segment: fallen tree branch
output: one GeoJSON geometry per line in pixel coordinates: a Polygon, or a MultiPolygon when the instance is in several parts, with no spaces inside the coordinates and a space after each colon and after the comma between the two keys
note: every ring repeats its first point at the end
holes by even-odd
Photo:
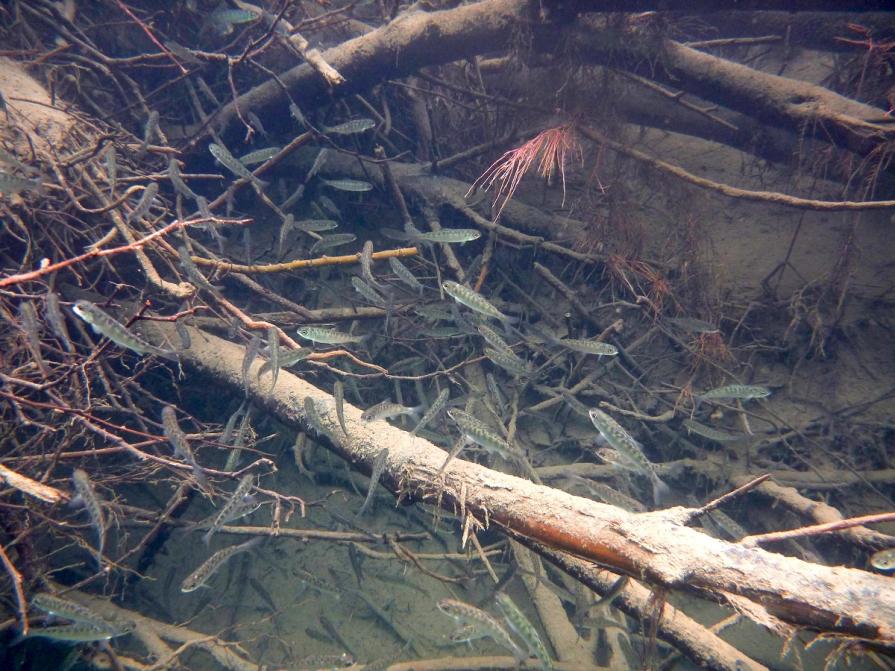
{"type": "MultiPolygon", "coordinates": [[[[761,483],[755,490],[759,495],[764,496],[772,500],[774,506],[781,505],[820,524],[839,522],[844,519],[841,513],[837,509],[823,501],[813,500],[802,494],[794,487],[783,486],[777,482],[768,480],[761,483]]],[[[870,547],[874,549],[881,549],[895,545],[895,538],[886,534],[859,526],[842,529],[837,531],[839,535],[863,547],[870,547]]],[[[730,480],[735,486],[747,480],[747,476],[736,476],[730,480]]]]}
{"type": "MultiPolygon", "coordinates": [[[[598,35],[608,29],[586,18],[567,28],[568,45],[580,58],[637,72],[643,70],[658,80],[731,109],[742,112],[773,126],[786,129],[796,134],[805,133],[818,139],[838,145],[864,156],[895,140],[895,129],[891,124],[877,123],[884,119],[884,110],[847,98],[821,86],[760,71],[738,63],[696,50],[668,39],[656,41],[646,30],[642,36],[631,30],[623,43],[618,40],[599,40],[598,35]],[[661,67],[651,67],[658,62],[661,67]]],[[[539,48],[546,49],[550,39],[548,35],[539,48]]]]}
{"type": "MultiPolygon", "coordinates": [[[[889,579],[856,569],[823,566],[715,539],[681,524],[691,513],[684,507],[634,515],[613,507],[580,498],[455,458],[437,480],[446,452],[383,421],[362,422],[361,410],[345,402],[344,413],[348,436],[339,431],[332,397],[285,370],[272,395],[256,380],[260,362],[255,362],[249,376],[249,392],[274,415],[287,424],[309,427],[303,408],[304,398],[311,398],[320,414],[329,447],[350,462],[368,470],[383,447],[389,448],[381,483],[406,500],[439,503],[446,508],[458,510],[462,507],[484,525],[494,524],[508,531],[636,577],[658,587],[711,594],[722,600],[730,593],[755,603],[775,617],[797,625],[864,638],[880,645],[895,645],[895,593],[889,588],[889,579]]],[[[242,387],[243,348],[208,334],[193,338],[193,347],[182,355],[183,362],[236,388],[242,387]]],[[[174,327],[154,322],[144,329],[158,338],[174,327]]]]}
{"type": "MultiPolygon", "coordinates": [[[[437,65],[488,51],[507,41],[513,30],[523,23],[532,31],[534,52],[553,54],[559,41],[569,44],[578,59],[639,73],[649,67],[650,77],[798,135],[806,133],[866,156],[895,140],[895,128],[881,122],[885,111],[845,97],[823,87],[767,73],[667,40],[656,40],[651,31],[627,30],[623,36],[617,26],[608,26],[586,14],[567,24],[537,22],[530,14],[529,3],[518,0],[487,0],[448,10],[402,15],[388,24],[326,51],[322,57],[348,79],[335,93],[345,95],[367,89],[384,77],[399,78],[426,66],[437,65]]],[[[280,83],[269,79],[220,109],[211,121],[224,129],[235,121],[237,108],[253,109],[262,116],[286,105],[280,83]]],[[[323,101],[331,91],[310,65],[304,64],[291,69],[278,77],[288,90],[301,92],[302,100],[311,107],[323,101]]],[[[189,143],[195,146],[208,132],[209,125],[189,143]]],[[[590,2],[585,9],[598,11],[590,2]]]]}
{"type": "MultiPolygon", "coordinates": [[[[324,256],[311,259],[302,259],[279,263],[246,265],[209,259],[201,257],[191,257],[197,265],[211,267],[224,271],[255,274],[284,272],[288,271],[334,265],[347,265],[359,263],[360,252],[341,256],[324,256]]],[[[408,247],[376,252],[372,255],[374,260],[383,260],[391,257],[402,258],[418,255],[417,247],[408,247]]]]}
{"type": "MultiPolygon", "coordinates": [[[[327,50],[322,55],[323,60],[337,70],[346,80],[332,94],[344,96],[364,90],[384,78],[405,76],[424,66],[446,63],[507,41],[529,7],[527,0],[485,0],[481,2],[443,11],[421,12],[400,16],[386,25],[327,50]]],[[[274,114],[277,107],[284,111],[287,105],[279,83],[269,79],[219,109],[199,133],[189,143],[194,147],[215,127],[225,129],[237,120],[236,108],[251,109],[262,117],[274,114]]],[[[278,78],[288,90],[299,92],[304,105],[312,108],[331,94],[330,88],[309,63],[304,63],[281,74],[278,78]]]]}
{"type": "Polygon", "coordinates": [[[700,177],[666,161],[652,157],[642,152],[615,141],[594,129],[578,125],[578,130],[582,135],[595,142],[604,145],[621,154],[646,164],[657,170],[671,175],[681,180],[699,187],[721,193],[728,197],[806,209],[825,211],[855,211],[889,209],[895,209],[895,200],[875,201],[828,201],[802,198],[777,192],[757,191],[748,190],[700,177]]]}
{"type": "Polygon", "coordinates": [[[813,525],[791,530],[752,535],[740,539],[739,543],[747,547],[753,547],[761,544],[828,533],[879,522],[895,521],[895,512],[866,515],[859,517],[839,520],[823,524],[813,525]]]}

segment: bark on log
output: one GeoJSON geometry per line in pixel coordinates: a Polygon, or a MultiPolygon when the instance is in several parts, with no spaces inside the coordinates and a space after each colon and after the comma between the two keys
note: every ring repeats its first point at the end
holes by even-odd
{"type": "MultiPolygon", "coordinates": [[[[796,625],[865,638],[877,645],[895,647],[895,595],[890,578],[855,569],[817,565],[766,551],[721,541],[684,525],[689,511],[680,507],[644,514],[632,514],[456,458],[435,481],[447,453],[431,443],[381,421],[363,422],[360,409],[345,402],[344,413],[349,435],[346,439],[337,426],[332,397],[291,373],[282,370],[275,392],[267,395],[268,383],[256,377],[262,362],[256,361],[250,370],[250,394],[286,424],[309,427],[303,412],[304,397],[311,397],[321,410],[330,448],[351,463],[368,471],[376,455],[387,446],[388,458],[381,482],[404,501],[438,504],[454,511],[464,510],[485,525],[494,524],[548,546],[632,575],[654,586],[714,595],[723,599],[730,593],[752,601],[778,618],[796,625]]],[[[192,347],[182,355],[183,364],[197,368],[236,389],[241,387],[243,348],[208,334],[193,332],[192,347]]],[[[150,321],[143,331],[160,342],[165,335],[173,339],[172,326],[150,321]]]]}

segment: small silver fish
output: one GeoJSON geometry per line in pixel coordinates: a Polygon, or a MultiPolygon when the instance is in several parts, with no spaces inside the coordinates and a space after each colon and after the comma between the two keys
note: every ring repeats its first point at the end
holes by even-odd
{"type": "Polygon", "coordinates": [[[255,112],[249,110],[246,114],[248,120],[251,127],[263,137],[267,137],[268,134],[261,120],[255,112]]]}
{"type": "Polygon", "coordinates": [[[174,455],[184,460],[191,468],[198,484],[204,490],[209,490],[209,483],[204,471],[197,462],[188,440],[178,423],[176,416],[176,410],[171,405],[164,405],[161,414],[164,433],[174,448],[174,455]]]}
{"type": "Polygon", "coordinates": [[[21,639],[42,637],[57,641],[76,642],[84,642],[105,641],[115,637],[127,634],[127,631],[116,631],[109,628],[103,629],[84,623],[79,623],[38,628],[30,628],[26,634],[13,641],[13,645],[21,639]]]}
{"type": "Polygon", "coordinates": [[[207,219],[212,219],[213,216],[210,210],[208,200],[203,196],[196,195],[198,196],[195,199],[196,204],[201,216],[207,219]]]}
{"type": "Polygon", "coordinates": [[[157,135],[158,131],[159,113],[155,110],[151,110],[144,126],[144,132],[142,142],[136,153],[137,157],[141,157],[145,154],[152,139],[157,135]]]}
{"type": "Polygon", "coordinates": [[[330,219],[308,219],[294,222],[294,225],[296,229],[307,232],[321,232],[331,230],[338,227],[338,222],[330,219]]]}
{"type": "Polygon", "coordinates": [[[353,276],[351,279],[352,284],[356,291],[366,300],[376,306],[382,306],[386,305],[388,301],[366,282],[359,277],[353,276]]]}
{"type": "Polygon", "coordinates": [[[30,191],[39,190],[42,185],[42,180],[38,179],[22,178],[16,176],[5,172],[0,171],[0,193],[13,194],[17,194],[23,191],[30,191]]]}
{"type": "Polygon", "coordinates": [[[325,185],[337,190],[349,192],[367,192],[372,190],[373,186],[371,183],[363,181],[350,179],[338,179],[336,180],[322,179],[322,181],[325,185]]]}
{"type": "Polygon", "coordinates": [[[305,178],[305,182],[306,182],[313,178],[322,168],[328,158],[329,152],[326,148],[321,148],[314,161],[305,178]]]}
{"type": "Polygon", "coordinates": [[[387,464],[388,452],[388,448],[383,448],[375,457],[372,466],[368,491],[362,506],[356,515],[356,519],[362,517],[364,513],[372,501],[375,489],[387,464]]]}
{"type": "Polygon", "coordinates": [[[449,400],[450,392],[449,388],[446,387],[441,390],[436,398],[411,432],[411,435],[417,435],[419,431],[429,424],[444,408],[449,400]]]}
{"type": "Polygon", "coordinates": [[[718,535],[723,537],[725,535],[730,538],[735,542],[747,536],[748,532],[742,526],[721,510],[716,509],[709,512],[702,520],[703,524],[709,527],[714,527],[719,529],[724,533],[718,535]]]}
{"type": "Polygon", "coordinates": [[[490,637],[501,646],[510,651],[517,660],[524,660],[528,655],[517,645],[496,619],[486,612],[469,604],[452,599],[446,598],[438,601],[437,606],[440,611],[463,625],[473,625],[483,632],[482,637],[490,637]]]}
{"type": "Polygon", "coordinates": [[[250,472],[242,477],[231,495],[222,508],[215,516],[209,529],[203,536],[204,543],[208,545],[214,533],[218,531],[224,525],[254,512],[260,505],[250,491],[255,485],[255,477],[250,472]]]}
{"type": "Polygon", "coordinates": [[[489,360],[514,375],[520,377],[528,377],[532,375],[534,371],[530,363],[516,355],[512,350],[508,348],[504,350],[496,350],[490,347],[484,347],[484,354],[489,360]]]}
{"type": "Polygon", "coordinates": [[[403,415],[418,415],[421,410],[421,406],[408,407],[386,400],[369,408],[362,413],[361,418],[365,421],[372,421],[385,419],[389,419],[403,415]]]}
{"type": "Polygon", "coordinates": [[[196,200],[198,197],[194,191],[183,181],[183,177],[180,173],[180,169],[177,164],[177,161],[172,158],[168,162],[168,179],[176,192],[185,198],[196,200]]]}
{"type": "Polygon", "coordinates": [[[346,244],[350,243],[356,240],[356,235],[349,233],[342,233],[323,236],[313,244],[309,251],[310,254],[329,249],[346,244]]]}
{"type": "Polygon", "coordinates": [[[230,472],[234,471],[237,467],[241,458],[242,452],[242,448],[245,444],[248,436],[253,433],[251,422],[253,411],[253,407],[248,407],[241,419],[232,448],[225,463],[224,470],[230,472]]]}
{"type": "Polygon", "coordinates": [[[594,340],[564,338],[566,339],[556,339],[556,343],[568,349],[587,354],[591,354],[599,356],[614,356],[618,354],[618,349],[612,344],[594,340]]]}
{"type": "Polygon", "coordinates": [[[241,164],[245,166],[250,166],[265,162],[272,158],[281,151],[281,147],[267,147],[269,148],[259,149],[246,154],[238,159],[241,164]]]}
{"type": "Polygon", "coordinates": [[[605,483],[593,481],[579,476],[572,476],[569,480],[581,484],[589,493],[605,503],[618,507],[630,512],[646,512],[647,508],[638,501],[614,489],[605,483]]]}
{"type": "Polygon", "coordinates": [[[422,294],[425,287],[402,262],[397,257],[389,257],[388,261],[392,270],[399,279],[412,289],[422,294]]]}
{"type": "Polygon", "coordinates": [[[126,220],[127,223],[140,220],[148,213],[153,201],[157,194],[159,188],[157,182],[152,182],[145,187],[139,201],[132,211],[127,215],[126,220]]]}
{"type": "Polygon", "coordinates": [[[316,403],[311,397],[304,397],[303,407],[306,420],[310,427],[320,435],[332,438],[330,431],[324,424],[316,403]]]}
{"type": "Polygon", "coordinates": [[[509,627],[524,641],[529,652],[537,657],[540,662],[542,671],[551,671],[553,667],[552,662],[546,647],[535,628],[507,594],[501,592],[496,595],[496,603],[509,627]]]}
{"type": "Polygon", "coordinates": [[[262,541],[262,537],[256,537],[246,542],[224,548],[216,552],[212,555],[182,582],[181,587],[181,592],[188,593],[194,591],[199,588],[205,586],[209,578],[230,558],[236,554],[250,549],[256,546],[262,541]]]}
{"type": "Polygon", "coordinates": [[[47,593],[40,593],[33,596],[30,602],[32,606],[52,615],[65,618],[72,621],[90,625],[96,628],[107,629],[114,629],[114,625],[95,612],[81,605],[63,598],[47,593]]]}
{"type": "Polygon", "coordinates": [[[289,209],[303,197],[305,189],[305,183],[299,183],[291,195],[280,205],[280,209],[285,211],[289,209]]]}
{"type": "Polygon", "coordinates": [[[693,318],[684,317],[669,319],[669,322],[676,327],[686,332],[691,333],[703,334],[718,333],[721,329],[705,321],[693,318]]]}
{"type": "Polygon", "coordinates": [[[657,504],[670,494],[670,489],[657,475],[654,464],[648,460],[639,444],[622,426],[606,413],[599,409],[594,408],[589,411],[591,421],[608,443],[614,449],[638,471],[648,477],[652,483],[654,500],[657,504]]]}
{"type": "MultiPolygon", "coordinates": [[[[309,348],[300,348],[293,350],[289,350],[285,352],[280,352],[279,359],[280,368],[287,368],[307,358],[314,351],[309,348]]],[[[259,370],[259,377],[271,369],[272,361],[268,361],[263,364],[259,370]]]]}
{"type": "Polygon", "coordinates": [[[361,274],[364,280],[375,288],[380,289],[382,285],[377,282],[374,277],[372,271],[373,258],[374,248],[371,240],[365,241],[359,256],[359,261],[361,269],[361,274]]]}
{"type": "Polygon", "coordinates": [[[199,58],[195,56],[191,50],[180,44],[172,40],[163,41],[164,46],[166,47],[183,63],[194,66],[200,66],[204,63],[199,58]]]}
{"type": "Polygon", "coordinates": [[[334,395],[336,413],[339,424],[344,434],[347,436],[348,432],[346,427],[344,415],[344,384],[340,381],[334,382],[333,397],[334,395]]]}
{"type": "Polygon", "coordinates": [[[239,25],[252,22],[258,19],[259,15],[253,12],[247,10],[226,8],[224,5],[223,7],[215,10],[208,16],[203,27],[206,30],[210,30],[219,36],[224,37],[233,33],[235,25],[239,25]]]}
{"type": "Polygon", "coordinates": [[[484,423],[457,408],[451,408],[447,414],[457,425],[464,436],[469,440],[484,448],[488,451],[507,460],[513,461],[517,459],[515,451],[510,444],[484,423]]]}
{"type": "Polygon", "coordinates": [[[41,352],[41,344],[37,314],[33,304],[26,300],[19,305],[19,311],[20,326],[24,332],[26,337],[27,346],[33,357],[37,365],[44,375],[49,374],[41,352]]]}
{"type": "Polygon", "coordinates": [[[699,400],[709,400],[738,399],[743,400],[764,398],[770,396],[771,390],[764,386],[732,384],[712,389],[698,396],[699,400]]]}
{"type": "Polygon", "coordinates": [[[332,200],[322,193],[312,205],[326,214],[333,217],[337,220],[341,220],[341,212],[332,200]]]}
{"type": "Polygon", "coordinates": [[[200,271],[193,260],[189,252],[185,246],[179,245],[177,250],[180,263],[190,280],[197,286],[215,295],[219,293],[218,288],[211,284],[200,271]]]}
{"type": "Polygon", "coordinates": [[[870,565],[877,570],[884,572],[891,572],[895,571],[895,548],[890,548],[875,552],[870,558],[870,565]]]}
{"type": "Polygon", "coordinates": [[[108,174],[110,185],[110,189],[113,194],[117,185],[117,154],[114,145],[110,145],[104,153],[104,162],[107,174],[108,174]]]}
{"type": "Polygon", "coordinates": [[[312,655],[304,657],[298,661],[298,668],[303,669],[326,669],[330,671],[336,671],[341,668],[350,666],[355,663],[354,657],[347,653],[340,653],[342,654],[312,655]]]}
{"type": "Polygon", "coordinates": [[[71,502],[83,505],[98,537],[96,552],[97,562],[101,567],[107,526],[105,517],[98,497],[87,473],[81,469],[75,469],[72,475],[73,484],[77,495],[71,502]]]}
{"type": "Polygon", "coordinates": [[[50,289],[46,295],[45,313],[46,319],[56,337],[60,339],[68,352],[73,352],[74,348],[68,332],[64,316],[61,309],[58,295],[50,289]]]}
{"type": "Polygon", "coordinates": [[[206,97],[210,102],[216,106],[220,106],[222,104],[220,100],[202,76],[195,75],[195,79],[199,89],[206,97]]]}
{"type": "Polygon", "coordinates": [[[308,587],[322,594],[328,594],[332,596],[337,600],[341,600],[341,591],[335,586],[320,578],[313,573],[304,569],[297,568],[292,570],[293,575],[301,582],[308,587]]]}
{"type": "Polygon", "coordinates": [[[290,213],[284,217],[279,230],[277,246],[277,257],[281,258],[283,256],[289,235],[295,227],[295,223],[294,216],[290,213]]]}
{"type": "Polygon", "coordinates": [[[736,434],[721,430],[708,426],[702,424],[690,419],[685,419],[682,423],[689,433],[694,433],[710,440],[718,442],[730,442],[738,440],[743,437],[743,434],[736,434]]]}
{"type": "Polygon", "coordinates": [[[234,174],[251,182],[254,186],[260,190],[268,185],[256,177],[223,146],[212,142],[208,147],[211,154],[223,165],[234,174]]]}
{"type": "Polygon", "coordinates": [[[304,326],[297,329],[297,334],[302,338],[316,342],[327,344],[343,344],[362,341],[365,336],[347,334],[332,329],[304,326]]]}
{"type": "Polygon", "coordinates": [[[237,409],[228,419],[225,425],[219,441],[223,445],[227,445],[230,443],[236,423],[245,412],[247,400],[243,400],[239,407],[237,409]]]}
{"type": "Polygon", "coordinates": [[[445,228],[437,231],[421,232],[413,234],[409,234],[409,239],[426,242],[435,243],[443,243],[447,244],[464,243],[476,240],[481,237],[481,233],[475,229],[453,229],[445,228]]]}
{"type": "Polygon", "coordinates": [[[162,409],[161,413],[163,428],[167,438],[174,448],[174,455],[187,461],[191,461],[193,457],[192,451],[188,443],[186,436],[180,428],[176,418],[176,410],[171,405],[165,405],[162,409]]]}
{"type": "Polygon", "coordinates": [[[86,300],[78,300],[72,308],[75,314],[90,325],[95,332],[107,338],[119,346],[129,349],[140,354],[153,354],[167,358],[176,360],[175,353],[155,347],[144,341],[129,330],[122,324],[113,318],[100,308],[86,300]]]}
{"type": "Polygon", "coordinates": [[[330,127],[324,126],[322,130],[325,134],[344,135],[359,134],[376,126],[375,121],[368,118],[355,119],[330,127]]]}
{"type": "Polygon", "coordinates": [[[447,294],[463,305],[477,312],[486,316],[504,321],[512,321],[512,319],[501,312],[485,298],[473,290],[456,282],[450,281],[444,281],[441,286],[447,294]]]}
{"type": "Polygon", "coordinates": [[[300,108],[292,101],[289,105],[289,111],[291,116],[295,120],[301,125],[305,127],[309,127],[307,120],[300,108]]]}
{"type": "Polygon", "coordinates": [[[180,340],[181,350],[182,352],[191,348],[191,337],[189,331],[186,326],[182,317],[174,321],[175,330],[180,340]]]}
{"type": "MultiPolygon", "coordinates": [[[[275,387],[280,370],[279,351],[279,335],[276,327],[269,327],[267,331],[268,353],[268,361],[271,367],[272,372],[271,393],[275,387]]],[[[259,379],[261,373],[259,369],[259,379]]]]}
{"type": "Polygon", "coordinates": [[[249,372],[252,364],[261,349],[261,340],[254,333],[250,339],[245,351],[242,363],[242,380],[246,396],[249,396],[249,372]]]}
{"type": "Polygon", "coordinates": [[[486,386],[488,390],[495,407],[499,412],[499,414],[507,414],[508,402],[506,396],[503,392],[495,377],[490,372],[485,375],[486,381],[486,386]]]}

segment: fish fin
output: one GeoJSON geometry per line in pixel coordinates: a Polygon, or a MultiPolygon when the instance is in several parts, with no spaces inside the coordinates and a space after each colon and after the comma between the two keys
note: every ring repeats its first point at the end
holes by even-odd
{"type": "Polygon", "coordinates": [[[653,473],[651,478],[653,491],[653,499],[655,505],[660,505],[662,501],[667,500],[672,493],[670,487],[654,473],[653,473]]]}
{"type": "Polygon", "coordinates": [[[404,241],[411,239],[411,235],[403,231],[396,229],[384,227],[377,230],[385,237],[391,239],[397,240],[404,241]]]}

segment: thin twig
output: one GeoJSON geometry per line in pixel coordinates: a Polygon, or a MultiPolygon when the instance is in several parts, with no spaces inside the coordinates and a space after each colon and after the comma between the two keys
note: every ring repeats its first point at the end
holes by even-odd
{"type": "Polygon", "coordinates": [[[19,619],[21,635],[26,636],[29,628],[27,616],[27,605],[22,586],[22,576],[15,567],[2,544],[0,544],[0,560],[3,564],[12,581],[17,603],[17,611],[19,619]]]}
{"type": "Polygon", "coordinates": [[[155,45],[166,54],[169,59],[178,67],[182,75],[188,74],[188,70],[175,58],[174,54],[157,39],[149,27],[142,21],[120,0],[116,0],[116,3],[122,11],[126,13],[133,21],[137,23],[155,45]]]}
{"type": "MultiPolygon", "coordinates": [[[[246,265],[208,259],[192,256],[193,261],[198,265],[215,267],[223,271],[230,271],[244,273],[275,273],[307,268],[313,268],[332,265],[347,265],[359,262],[359,253],[340,256],[324,256],[312,259],[303,259],[280,263],[257,265],[246,265]]],[[[386,259],[390,257],[408,257],[418,255],[417,247],[410,247],[374,252],[373,256],[374,260],[386,259]]]]}
{"type": "Polygon", "coordinates": [[[850,518],[834,522],[803,527],[787,531],[773,532],[765,534],[758,534],[744,537],[739,541],[740,545],[751,547],[760,544],[808,536],[818,535],[873,523],[895,521],[895,512],[889,512],[850,518]]]}

